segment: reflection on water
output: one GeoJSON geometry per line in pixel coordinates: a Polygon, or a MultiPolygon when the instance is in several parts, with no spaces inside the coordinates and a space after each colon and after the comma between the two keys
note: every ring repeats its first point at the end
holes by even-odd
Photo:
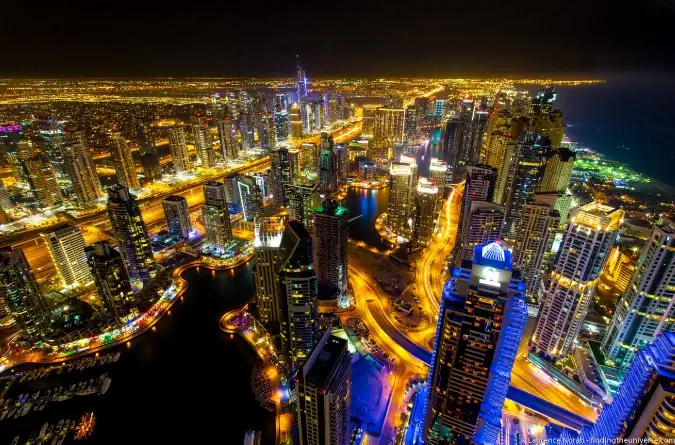
{"type": "Polygon", "coordinates": [[[361,217],[353,221],[350,226],[350,237],[364,242],[380,249],[389,249],[389,244],[380,237],[375,229],[375,219],[382,213],[387,211],[389,189],[371,190],[356,188],[350,188],[344,203],[349,209],[351,219],[361,214],[361,217]]]}
{"type": "MultiPolygon", "coordinates": [[[[231,337],[219,330],[218,321],[223,313],[242,306],[252,297],[254,291],[250,267],[239,267],[232,275],[229,270],[213,273],[205,268],[187,270],[184,275],[190,284],[183,302],[177,302],[169,315],[158,323],[156,332],[149,332],[131,342],[131,347],[123,345],[117,349],[123,354],[117,363],[91,369],[97,376],[106,371],[112,379],[111,387],[104,396],[77,397],[64,402],[52,402],[40,413],[0,424],[0,445],[8,444],[16,434],[21,434],[24,443],[30,431],[39,430],[44,422],[56,423],[61,418],[78,419],[86,411],[95,413],[96,425],[92,436],[86,442],[96,444],[187,443],[242,443],[245,432],[250,429],[263,430],[262,443],[274,443],[274,415],[266,411],[256,402],[250,389],[250,375],[257,358],[248,345],[237,336],[231,337]]],[[[67,376],[63,374],[39,383],[44,387],[60,386],[67,376]]],[[[41,388],[23,386],[12,391],[36,391],[41,388]]]]}

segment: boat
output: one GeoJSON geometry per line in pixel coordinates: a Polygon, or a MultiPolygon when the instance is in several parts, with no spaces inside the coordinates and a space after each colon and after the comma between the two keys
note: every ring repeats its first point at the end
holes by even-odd
{"type": "Polygon", "coordinates": [[[64,401],[69,399],[72,398],[73,393],[69,391],[65,391],[65,392],[59,394],[53,397],[53,400],[56,401],[64,401]]]}
{"type": "Polygon", "coordinates": [[[25,404],[23,409],[21,413],[21,416],[25,416],[30,411],[32,407],[32,403],[30,402],[29,402],[25,404]]]}
{"type": "Polygon", "coordinates": [[[113,362],[117,362],[121,355],[121,354],[122,353],[118,352],[114,354],[113,358],[113,362]]]}
{"type": "Polygon", "coordinates": [[[103,395],[106,393],[110,386],[111,382],[112,379],[109,377],[107,375],[103,381],[99,394],[99,395],[103,395]]]}
{"type": "Polygon", "coordinates": [[[46,422],[46,424],[45,422],[40,430],[39,435],[40,437],[44,437],[47,433],[49,425],[50,424],[46,422]]]}
{"type": "Polygon", "coordinates": [[[16,435],[10,445],[17,445],[20,439],[20,436],[16,435]]]}

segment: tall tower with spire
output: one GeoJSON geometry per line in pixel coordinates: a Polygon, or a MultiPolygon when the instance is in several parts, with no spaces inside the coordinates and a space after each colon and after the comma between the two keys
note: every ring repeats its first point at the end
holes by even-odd
{"type": "Polygon", "coordinates": [[[300,63],[299,56],[300,55],[296,55],[296,65],[297,81],[297,85],[298,99],[302,98],[307,96],[307,83],[308,83],[305,71],[303,69],[300,63]]]}

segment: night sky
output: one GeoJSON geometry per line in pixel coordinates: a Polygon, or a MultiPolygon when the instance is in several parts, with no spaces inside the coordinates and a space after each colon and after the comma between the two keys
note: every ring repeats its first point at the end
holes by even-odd
{"type": "Polygon", "coordinates": [[[292,76],[295,53],[299,53],[309,74],[315,77],[343,76],[432,75],[488,75],[549,73],[564,74],[675,70],[675,2],[671,0],[609,1],[465,1],[447,0],[436,3],[409,0],[402,2],[303,1],[279,0],[272,2],[233,0],[164,2],[74,2],[65,0],[4,3],[0,31],[3,47],[0,75],[36,77],[65,76],[125,77],[205,75],[228,76],[292,76]]]}

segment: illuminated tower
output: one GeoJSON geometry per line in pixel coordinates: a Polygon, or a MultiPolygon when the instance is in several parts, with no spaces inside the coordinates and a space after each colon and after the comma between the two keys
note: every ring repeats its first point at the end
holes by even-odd
{"type": "Polygon", "coordinates": [[[255,256],[255,264],[253,276],[256,290],[256,302],[258,318],[264,325],[275,331],[277,330],[279,321],[278,314],[277,279],[275,267],[278,256],[280,244],[285,222],[285,217],[258,217],[255,222],[255,236],[254,240],[255,256]]]}
{"type": "Polygon", "coordinates": [[[490,114],[485,107],[481,106],[475,110],[469,127],[467,137],[464,141],[465,145],[465,153],[463,156],[463,160],[467,163],[475,164],[479,162],[485,134],[488,126],[490,114]]]}
{"type": "Polygon", "coordinates": [[[85,241],[81,232],[75,226],[69,225],[61,229],[47,233],[41,233],[41,237],[48,250],[53,263],[57,270],[63,286],[84,285],[92,281],[92,276],[86,260],[85,249],[85,241]]]}
{"type": "Polygon", "coordinates": [[[595,202],[591,202],[573,211],[571,220],[564,234],[548,287],[544,291],[544,295],[540,308],[538,320],[530,346],[531,351],[550,359],[567,357],[572,350],[594,294],[598,276],[604,267],[623,217],[623,211],[595,202]]]}
{"type": "Polygon", "coordinates": [[[280,328],[283,354],[293,369],[297,368],[303,364],[320,338],[317,322],[318,304],[318,284],[316,274],[313,265],[311,236],[305,227],[299,221],[291,220],[286,225],[281,239],[276,267],[278,278],[278,288],[280,328]]]}
{"type": "Polygon", "coordinates": [[[300,64],[299,60],[299,56],[296,56],[296,70],[297,88],[298,98],[302,98],[307,96],[307,92],[308,82],[305,72],[300,64]]]}
{"type": "Polygon", "coordinates": [[[672,421],[675,416],[675,377],[673,373],[675,366],[675,334],[671,331],[664,331],[657,334],[652,343],[646,345],[637,352],[612,402],[604,407],[595,425],[582,430],[580,439],[574,443],[589,444],[607,442],[627,442],[668,443],[675,440],[675,432],[672,421]]]}
{"type": "Polygon", "coordinates": [[[275,112],[274,117],[274,122],[277,139],[277,141],[285,141],[289,138],[290,124],[289,115],[288,110],[284,109],[275,112]]]}
{"type": "Polygon", "coordinates": [[[190,220],[189,211],[187,200],[185,197],[177,195],[170,195],[162,201],[162,204],[167,224],[168,232],[179,239],[187,240],[189,238],[192,228],[190,220]]]}
{"type": "Polygon", "coordinates": [[[286,186],[292,183],[292,177],[289,156],[289,150],[283,146],[270,152],[271,170],[270,172],[272,193],[275,205],[279,206],[288,204],[286,197],[286,186]]]}
{"type": "Polygon", "coordinates": [[[234,120],[229,118],[225,118],[218,120],[218,134],[221,145],[222,155],[224,159],[235,159],[238,157],[239,149],[239,145],[236,133],[236,124],[234,120]]]}
{"type": "Polygon", "coordinates": [[[461,180],[462,168],[465,164],[464,160],[460,159],[461,148],[463,148],[466,131],[465,121],[458,118],[447,120],[443,135],[442,152],[442,159],[447,163],[447,176],[446,183],[454,183],[461,180]]]}
{"type": "Polygon", "coordinates": [[[441,195],[446,183],[447,173],[448,169],[445,161],[435,158],[431,158],[429,170],[429,179],[434,182],[441,192],[441,195]]]}
{"type": "Polygon", "coordinates": [[[64,151],[65,137],[62,129],[54,117],[49,117],[40,120],[40,135],[43,145],[44,151],[52,165],[56,173],[60,176],[67,174],[67,170],[64,164],[64,151]]]}
{"type": "Polygon", "coordinates": [[[331,136],[326,133],[322,133],[321,138],[321,144],[318,157],[318,188],[321,193],[329,194],[334,193],[338,190],[339,185],[338,156],[331,136]]]}
{"type": "Polygon", "coordinates": [[[102,195],[102,191],[101,186],[92,157],[91,153],[87,144],[85,134],[83,130],[68,130],[67,128],[66,133],[67,142],[64,146],[64,163],[71,179],[78,204],[82,206],[90,205],[102,195]]]}
{"type": "Polygon", "coordinates": [[[513,276],[510,253],[495,242],[475,248],[473,260],[453,269],[452,277],[444,286],[428,380],[429,397],[425,406],[426,416],[426,443],[432,445],[446,443],[492,445],[497,443],[501,428],[501,412],[510,383],[511,373],[527,318],[527,310],[523,295],[524,284],[513,276]]]}
{"type": "Polygon", "coordinates": [[[151,128],[150,124],[145,122],[137,122],[136,127],[136,140],[138,145],[139,151],[141,155],[152,154],[157,156],[157,151],[153,134],[152,136],[151,128]]]}
{"type": "Polygon", "coordinates": [[[295,138],[302,138],[303,134],[301,110],[299,105],[296,103],[291,106],[290,113],[290,137],[295,138]]]}
{"type": "Polygon", "coordinates": [[[27,174],[29,186],[36,200],[41,207],[50,207],[61,203],[63,199],[54,171],[53,165],[44,154],[37,154],[26,159],[23,163],[24,169],[27,174]]]}
{"type": "Polygon", "coordinates": [[[294,415],[298,430],[298,445],[349,445],[350,439],[351,373],[351,355],[348,350],[348,341],[332,335],[329,328],[312,351],[296,378],[294,415]]]}
{"type": "Polygon", "coordinates": [[[487,204],[492,200],[494,189],[494,183],[496,170],[486,165],[480,165],[476,166],[466,166],[465,189],[462,200],[457,231],[457,238],[452,254],[454,264],[461,265],[461,262],[466,254],[470,257],[472,250],[468,244],[469,234],[471,227],[471,203],[475,201],[487,204]]]}
{"type": "Polygon", "coordinates": [[[472,201],[468,209],[468,217],[467,221],[468,227],[461,234],[461,243],[459,251],[455,260],[455,265],[460,265],[462,261],[470,260],[475,246],[498,240],[505,216],[503,207],[490,202],[478,201],[472,201]]]}
{"type": "Polygon", "coordinates": [[[215,248],[222,248],[233,239],[231,221],[226,199],[225,185],[221,182],[211,181],[204,185],[204,205],[202,209],[202,214],[205,231],[204,237],[205,243],[215,248]]]}
{"type": "Polygon", "coordinates": [[[122,324],[131,316],[138,314],[137,302],[130,283],[129,277],[125,269],[122,257],[107,241],[94,243],[88,247],[86,252],[88,261],[99,294],[108,312],[122,324]]]}
{"type": "Polygon", "coordinates": [[[289,219],[300,221],[305,227],[310,228],[313,222],[313,213],[317,203],[318,198],[317,185],[299,184],[286,185],[286,196],[288,203],[289,219]]]}
{"type": "Polygon", "coordinates": [[[525,205],[513,252],[514,266],[521,272],[521,276],[527,287],[528,295],[538,299],[543,274],[547,271],[543,270],[544,260],[547,255],[551,256],[552,247],[555,235],[560,225],[560,216],[553,203],[535,194],[534,199],[525,205]]]}
{"type": "Polygon", "coordinates": [[[348,259],[349,213],[347,208],[340,205],[336,201],[327,199],[314,213],[313,231],[314,260],[320,292],[322,299],[339,299],[344,297],[347,289],[348,275],[348,259]]]}
{"type": "Polygon", "coordinates": [[[141,164],[143,171],[146,184],[147,183],[151,183],[161,179],[163,174],[159,158],[156,154],[151,153],[147,153],[140,156],[141,164]]]}
{"type": "Polygon", "coordinates": [[[208,127],[208,123],[205,119],[193,117],[192,120],[192,129],[195,146],[203,167],[210,168],[215,166],[215,153],[213,147],[212,138],[208,127]]]}
{"type": "Polygon", "coordinates": [[[404,132],[405,140],[410,143],[414,143],[417,136],[417,118],[416,107],[413,105],[409,105],[405,110],[405,119],[404,126],[405,130],[404,132]]]}
{"type": "Polygon", "coordinates": [[[417,187],[414,226],[413,238],[417,246],[421,247],[425,247],[432,241],[438,213],[439,199],[439,190],[435,183],[425,178],[420,178],[417,187]]]}
{"type": "Polygon", "coordinates": [[[405,110],[397,108],[387,108],[383,107],[377,109],[375,113],[373,132],[373,146],[380,149],[378,157],[382,159],[390,159],[389,150],[396,144],[403,143],[405,110]]]}
{"type": "Polygon", "coordinates": [[[566,148],[560,148],[551,153],[546,160],[543,177],[539,186],[540,190],[546,192],[565,192],[569,185],[576,153],[566,148]]]}
{"type": "Polygon", "coordinates": [[[408,220],[412,216],[413,190],[414,192],[415,179],[412,166],[407,163],[397,162],[393,162],[390,171],[390,188],[387,215],[388,224],[393,233],[405,239],[409,238],[411,228],[408,220]]]}
{"type": "Polygon", "coordinates": [[[125,139],[118,133],[116,133],[111,136],[112,140],[111,155],[115,167],[117,182],[128,188],[139,188],[140,184],[136,172],[135,164],[130,150],[125,139]]]}
{"type": "Polygon", "coordinates": [[[546,138],[534,133],[526,133],[516,144],[516,148],[507,173],[509,183],[505,189],[504,200],[507,216],[503,234],[506,239],[514,240],[516,236],[524,206],[538,188],[540,183],[546,158],[550,148],[550,141],[546,138]]]}
{"type": "Polygon", "coordinates": [[[675,330],[675,308],[673,302],[675,291],[675,221],[665,218],[653,227],[649,238],[643,248],[630,284],[626,293],[620,298],[602,345],[607,359],[614,363],[622,370],[627,369],[638,350],[653,341],[656,335],[660,332],[675,330]]]}
{"type": "Polygon", "coordinates": [[[17,182],[24,183],[28,183],[28,178],[22,163],[26,156],[23,149],[20,149],[20,144],[29,144],[24,139],[24,133],[21,126],[13,122],[7,123],[0,123],[0,147],[12,171],[13,175],[17,182]]]}
{"type": "Polygon", "coordinates": [[[107,210],[114,235],[118,245],[118,249],[123,259],[128,274],[131,278],[145,282],[152,278],[158,270],[158,266],[154,259],[150,241],[140,208],[134,196],[130,194],[128,188],[118,184],[108,188],[108,199],[107,210]]]}
{"type": "Polygon", "coordinates": [[[48,326],[48,308],[43,295],[40,291],[39,286],[32,272],[23,250],[19,248],[3,247],[0,251],[0,302],[4,304],[17,325],[29,340],[35,341],[43,337],[48,326]]]}
{"type": "Polygon", "coordinates": [[[364,106],[363,108],[362,125],[362,131],[361,136],[365,138],[373,138],[375,115],[375,111],[373,108],[364,106]]]}
{"type": "Polygon", "coordinates": [[[172,127],[168,129],[168,136],[174,168],[176,172],[188,172],[191,168],[191,162],[189,152],[187,146],[185,132],[183,127],[172,127]]]}

